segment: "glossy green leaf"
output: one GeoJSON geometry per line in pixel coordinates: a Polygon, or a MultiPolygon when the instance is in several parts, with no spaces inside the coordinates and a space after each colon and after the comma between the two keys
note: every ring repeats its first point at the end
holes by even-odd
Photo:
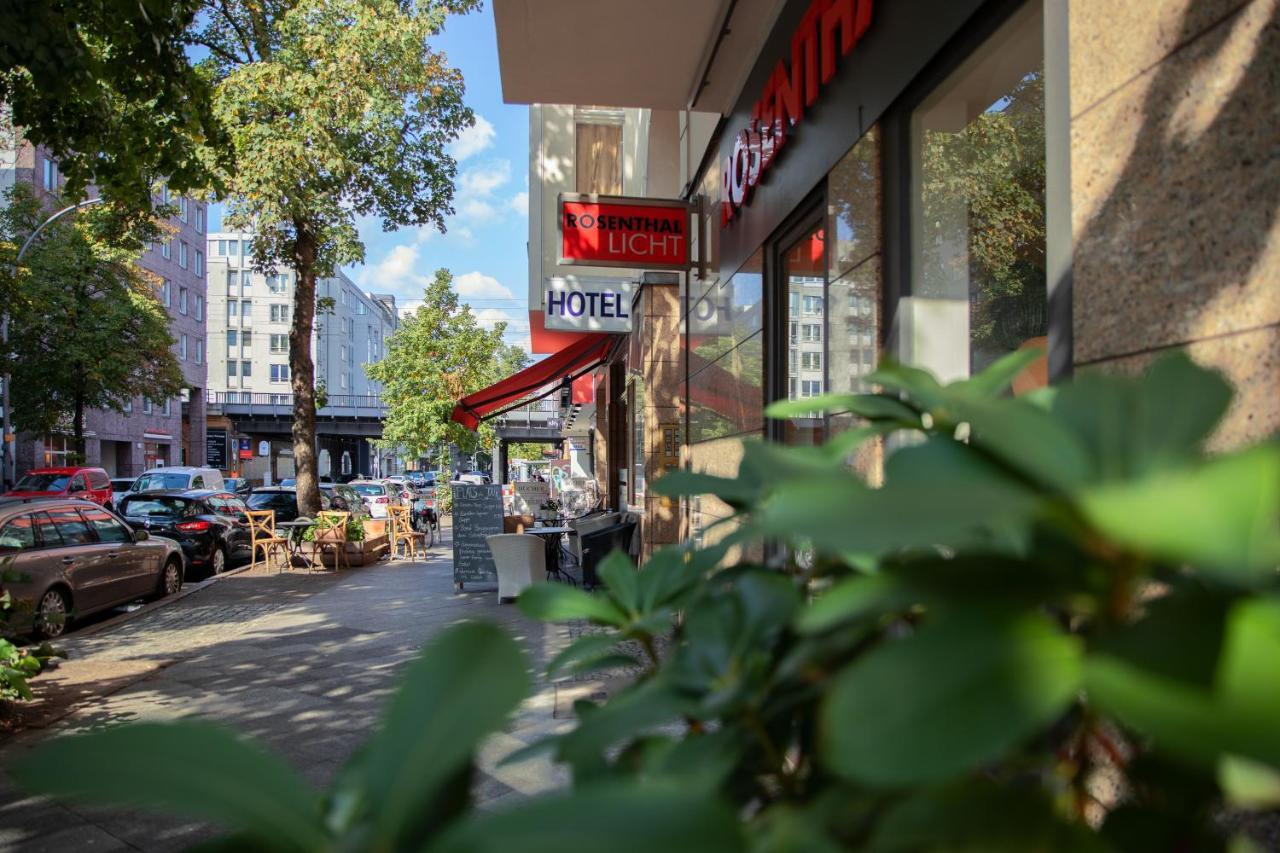
{"type": "Polygon", "coordinates": [[[1098,853],[1111,849],[1084,824],[1067,824],[1055,813],[1052,802],[1032,788],[1001,787],[983,780],[973,780],[940,788],[925,789],[892,806],[877,825],[867,853],[913,853],[924,850],[962,850],[986,853],[1098,853]]]}
{"type": "Polygon", "coordinates": [[[1043,349],[1031,348],[1016,351],[1006,354],[974,376],[947,386],[948,392],[953,396],[958,393],[974,397],[989,398],[1001,396],[1010,386],[1018,374],[1045,354],[1043,349]]]}
{"type": "Polygon", "coordinates": [[[634,614],[638,612],[640,605],[640,585],[637,568],[628,556],[620,550],[614,550],[599,565],[598,574],[616,603],[624,610],[634,614]]]}
{"type": "Polygon", "coordinates": [[[738,853],[744,844],[733,812],[708,796],[691,796],[683,788],[653,784],[643,785],[598,784],[569,793],[547,796],[495,812],[478,814],[463,822],[430,848],[430,853],[564,853],[571,851],[607,850],[611,853],[648,853],[683,850],[704,853],[738,853]]]}
{"type": "Polygon", "coordinates": [[[748,505],[759,496],[759,488],[756,484],[738,479],[723,478],[681,469],[669,471],[650,484],[654,493],[661,496],[672,497],[694,496],[706,494],[710,494],[720,498],[730,505],[736,508],[748,505]]]}
{"type": "Polygon", "coordinates": [[[1198,366],[1184,353],[1178,352],[1162,358],[1152,365],[1140,381],[1135,401],[1137,423],[1132,427],[1140,433],[1143,469],[1181,461],[1196,454],[1227,410],[1233,394],[1231,386],[1220,372],[1198,366]]]}
{"type": "Polygon", "coordinates": [[[1280,560],[1280,444],[1270,444],[1190,468],[1151,475],[1135,482],[1098,487],[1082,495],[1080,503],[1090,522],[1101,532],[1123,546],[1174,564],[1190,563],[1225,581],[1249,586],[1275,581],[1280,560]]]}
{"type": "Polygon", "coordinates": [[[883,574],[854,576],[843,580],[817,598],[812,605],[802,611],[797,619],[797,630],[803,633],[820,633],[868,617],[877,617],[889,611],[907,607],[915,601],[912,591],[897,578],[883,574]]]}
{"type": "Polygon", "coordinates": [[[836,394],[832,393],[809,398],[774,402],[766,408],[766,416],[779,419],[806,416],[811,412],[825,412],[848,413],[871,420],[888,420],[906,426],[914,427],[920,424],[920,413],[902,400],[892,396],[875,394],[836,394]]]}
{"type": "Polygon", "coordinates": [[[668,547],[657,550],[645,563],[640,572],[640,593],[639,608],[641,612],[650,612],[661,606],[675,605],[702,583],[702,575],[694,565],[686,559],[686,551],[680,548],[668,547]]]}
{"type": "Polygon", "coordinates": [[[619,641],[619,637],[613,633],[605,634],[588,634],[580,637],[568,645],[554,656],[547,666],[547,674],[552,675],[567,667],[605,655],[612,653],[619,641]]]}
{"type": "Polygon", "coordinates": [[[533,585],[524,590],[516,601],[522,612],[533,618],[550,622],[560,622],[585,619],[617,627],[625,625],[629,618],[615,604],[603,595],[595,595],[563,583],[541,582],[533,585]]]}
{"type": "Polygon", "coordinates": [[[878,553],[893,549],[953,544],[995,524],[1019,522],[1032,516],[1039,508],[1036,495],[962,444],[935,436],[920,445],[899,450],[887,461],[885,486],[872,490],[849,475],[835,480],[783,482],[755,516],[762,532],[791,541],[810,541],[820,549],[832,553],[859,552],[878,553]]]}
{"type": "Polygon", "coordinates": [[[25,791],[114,806],[161,808],[220,823],[272,844],[278,850],[317,851],[329,849],[329,840],[321,822],[318,794],[283,762],[220,728],[200,720],[171,723],[137,723],[79,735],[54,738],[10,762],[6,769],[25,791]]]}
{"type": "Polygon", "coordinates": [[[927,410],[935,409],[945,404],[947,396],[943,388],[930,373],[922,369],[902,364],[887,358],[883,358],[875,371],[863,378],[869,384],[880,385],[888,389],[906,394],[911,401],[927,410]]]}
{"type": "Polygon", "coordinates": [[[1261,763],[1233,756],[1226,756],[1219,764],[1218,781],[1227,800],[1233,807],[1253,810],[1270,809],[1280,809],[1280,769],[1269,767],[1261,763]]]}
{"type": "Polygon", "coordinates": [[[1056,492],[1070,492],[1086,481],[1091,471],[1091,465],[1084,447],[1073,433],[1047,411],[1017,399],[979,399],[957,400],[948,407],[953,419],[970,424],[969,442],[1007,464],[1012,472],[1035,481],[1039,485],[1056,492]]]}
{"type": "Polygon", "coordinates": [[[408,668],[401,686],[391,701],[382,724],[358,761],[376,833],[379,838],[413,840],[427,829],[418,825],[426,804],[442,797],[442,788],[466,769],[479,739],[502,727],[508,715],[527,694],[529,681],[526,658],[516,643],[499,627],[481,623],[465,623],[446,630],[425,646],[419,658],[408,668]]]}
{"type": "Polygon", "coordinates": [[[926,623],[916,634],[883,645],[851,664],[837,677],[821,708],[822,758],[827,765],[844,777],[873,786],[898,786],[943,780],[997,759],[1054,721],[1072,701],[1081,676],[1081,645],[1040,614],[971,609],[926,623]]]}

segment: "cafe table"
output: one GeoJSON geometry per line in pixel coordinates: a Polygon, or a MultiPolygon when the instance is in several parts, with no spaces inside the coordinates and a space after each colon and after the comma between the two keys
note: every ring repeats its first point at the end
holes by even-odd
{"type": "Polygon", "coordinates": [[[572,532],[572,528],[565,526],[540,526],[536,525],[524,527],[524,533],[538,536],[543,539],[546,546],[546,569],[548,577],[577,586],[577,581],[562,567],[560,556],[561,552],[560,540],[563,535],[572,532]]]}
{"type": "Polygon", "coordinates": [[[314,568],[314,562],[302,551],[303,537],[304,531],[314,525],[315,521],[304,517],[289,522],[278,522],[274,525],[277,531],[284,531],[289,544],[290,560],[294,557],[299,557],[309,570],[314,568]]]}

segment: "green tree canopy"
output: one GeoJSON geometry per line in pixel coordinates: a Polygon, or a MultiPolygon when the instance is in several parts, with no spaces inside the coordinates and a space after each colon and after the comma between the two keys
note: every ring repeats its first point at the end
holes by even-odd
{"type": "Polygon", "coordinates": [[[212,111],[211,91],[207,78],[191,66],[185,52],[186,32],[201,5],[197,0],[63,0],[44,2],[0,0],[0,101],[11,109],[11,121],[22,128],[27,140],[48,147],[58,159],[69,196],[80,197],[91,180],[104,194],[142,211],[150,208],[151,182],[163,176],[173,190],[185,192],[217,184],[216,168],[229,165],[225,140],[212,111]]]}
{"type": "Polygon", "coordinates": [[[428,454],[436,446],[454,443],[466,454],[493,445],[493,430],[483,423],[478,432],[471,432],[449,418],[458,399],[489,385],[523,367],[528,357],[521,349],[503,344],[504,323],[489,331],[480,326],[469,306],[461,304],[452,286],[452,274],[446,269],[440,269],[424,292],[424,304],[403,319],[400,328],[389,338],[385,359],[366,368],[369,377],[382,384],[388,410],[383,427],[382,446],[403,447],[411,457],[428,454]]]}
{"type": "Polygon", "coordinates": [[[340,265],[364,260],[356,225],[357,216],[378,216],[386,229],[407,225],[432,225],[442,230],[451,207],[456,166],[445,147],[475,120],[463,103],[463,78],[427,41],[440,32],[448,13],[473,9],[474,0],[304,0],[263,3],[246,0],[222,0],[208,7],[192,39],[210,52],[200,67],[216,81],[215,114],[229,131],[236,169],[227,179],[228,203],[225,226],[254,232],[253,255],[257,267],[269,271],[283,265],[296,271],[295,307],[289,341],[294,407],[293,438],[300,510],[312,514],[320,507],[316,467],[314,367],[310,350],[314,322],[316,280],[340,265]]]}
{"type": "Polygon", "coordinates": [[[46,229],[27,252],[16,280],[9,274],[18,246],[48,214],[25,184],[19,184],[6,196],[6,206],[0,213],[0,261],[6,271],[1,295],[8,307],[11,323],[9,360],[0,353],[0,365],[11,374],[12,419],[18,429],[43,433],[70,420],[79,450],[83,448],[85,409],[122,410],[140,396],[158,404],[179,394],[184,380],[172,347],[168,315],[157,298],[158,278],[136,266],[146,240],[159,235],[157,224],[112,207],[86,208],[72,221],[63,218],[46,229]]]}

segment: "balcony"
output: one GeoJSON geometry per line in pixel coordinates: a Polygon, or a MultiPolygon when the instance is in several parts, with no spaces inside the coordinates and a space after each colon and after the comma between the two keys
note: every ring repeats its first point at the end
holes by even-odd
{"type": "MultiPolygon", "coordinates": [[[[248,418],[280,418],[287,419],[292,417],[293,394],[283,393],[226,392],[207,391],[206,396],[206,414],[248,418]]],[[[381,420],[386,414],[386,405],[378,395],[351,395],[329,394],[326,405],[317,410],[317,418],[322,419],[363,419],[381,420]]]]}

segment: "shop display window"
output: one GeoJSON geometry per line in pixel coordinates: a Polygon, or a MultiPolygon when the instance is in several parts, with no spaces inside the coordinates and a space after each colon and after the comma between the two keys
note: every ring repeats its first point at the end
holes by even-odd
{"type": "MultiPolygon", "coordinates": [[[[826,310],[826,228],[819,226],[804,234],[782,252],[780,276],[787,290],[785,327],[788,331],[788,377],[785,385],[788,399],[800,399],[818,396],[825,392],[825,374],[822,368],[823,356],[826,350],[825,320],[826,310]],[[793,368],[792,353],[797,356],[793,368]],[[798,335],[793,331],[798,325],[798,335]]],[[[788,419],[784,425],[784,441],[789,444],[816,444],[821,442],[825,434],[823,415],[817,411],[802,417],[788,419]]]]}
{"type": "Polygon", "coordinates": [[[911,290],[914,336],[907,344],[906,358],[952,380],[978,372],[1012,350],[1046,346],[1045,130],[1042,8],[1029,2],[914,109],[911,118],[912,227],[911,290]]]}

